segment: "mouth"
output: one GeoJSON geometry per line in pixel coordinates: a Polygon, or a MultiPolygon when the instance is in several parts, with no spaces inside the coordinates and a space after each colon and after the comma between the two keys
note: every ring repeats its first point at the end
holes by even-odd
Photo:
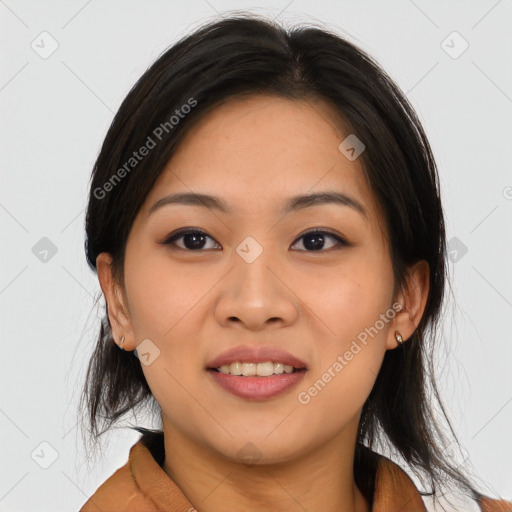
{"type": "Polygon", "coordinates": [[[282,394],[296,386],[304,377],[308,370],[305,362],[281,347],[264,345],[258,346],[240,345],[225,351],[206,364],[205,370],[212,382],[218,385],[220,389],[238,397],[251,400],[265,400],[282,394]]]}
{"type": "Polygon", "coordinates": [[[269,362],[266,363],[250,364],[240,364],[234,363],[217,368],[206,368],[207,372],[214,383],[222,390],[240,398],[253,401],[256,400],[266,400],[281,395],[297,386],[300,381],[305,377],[307,370],[304,366],[300,368],[287,366],[286,372],[278,363],[273,365],[272,374],[269,362]],[[260,375],[257,366],[262,365],[266,365],[260,369],[262,373],[269,373],[266,375],[260,375]]]}

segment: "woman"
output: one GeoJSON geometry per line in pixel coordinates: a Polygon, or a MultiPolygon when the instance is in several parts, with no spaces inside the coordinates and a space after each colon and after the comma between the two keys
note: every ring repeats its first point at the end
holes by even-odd
{"type": "Polygon", "coordinates": [[[142,404],[151,404],[161,417],[162,430],[136,429],[143,435],[130,451],[129,460],[96,491],[81,511],[218,511],[235,506],[238,510],[409,511],[427,510],[422,496],[430,496],[437,507],[442,494],[454,510],[512,510],[510,503],[485,497],[446,453],[450,442],[430,400],[437,396],[430,357],[441,310],[446,276],[446,240],[436,166],[426,136],[410,104],[386,74],[369,56],[337,35],[313,27],[289,30],[255,16],[237,16],[208,25],[171,47],[142,76],[122,104],[110,128],[93,171],[86,225],[88,262],[97,273],[106,302],[106,314],[89,368],[82,402],[87,410],[91,435],[97,438],[102,417],[107,430],[118,418],[142,404]]]}

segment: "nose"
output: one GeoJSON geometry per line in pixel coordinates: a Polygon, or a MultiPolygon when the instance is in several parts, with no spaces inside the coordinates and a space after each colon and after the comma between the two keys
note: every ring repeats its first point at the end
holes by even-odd
{"type": "Polygon", "coordinates": [[[219,296],[216,306],[215,315],[218,322],[226,327],[237,323],[246,328],[255,331],[265,329],[272,325],[283,327],[290,325],[297,320],[299,312],[299,301],[289,284],[283,265],[279,265],[269,251],[263,251],[254,261],[250,262],[237,254],[233,257],[233,268],[219,286],[219,296]]]}

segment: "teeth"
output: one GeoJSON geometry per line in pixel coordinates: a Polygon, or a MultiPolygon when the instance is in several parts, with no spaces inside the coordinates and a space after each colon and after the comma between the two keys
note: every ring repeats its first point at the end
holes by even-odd
{"type": "Polygon", "coordinates": [[[254,363],[247,363],[235,362],[228,365],[223,365],[216,369],[222,373],[243,376],[269,376],[274,374],[291,373],[293,372],[293,366],[280,363],[275,363],[268,361],[270,362],[254,363]]]}
{"type": "Polygon", "coordinates": [[[244,362],[241,366],[241,374],[244,376],[252,376],[256,375],[257,371],[257,364],[252,363],[248,364],[244,362]]]}

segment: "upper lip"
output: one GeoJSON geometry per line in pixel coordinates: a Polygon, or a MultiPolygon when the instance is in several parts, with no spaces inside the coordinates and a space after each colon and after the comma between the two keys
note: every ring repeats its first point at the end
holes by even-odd
{"type": "Polygon", "coordinates": [[[219,355],[207,364],[207,368],[218,368],[223,365],[228,365],[234,362],[256,363],[272,361],[273,362],[279,362],[299,369],[306,368],[306,363],[281,348],[268,346],[261,346],[253,347],[246,345],[241,345],[227,350],[219,355]]]}

